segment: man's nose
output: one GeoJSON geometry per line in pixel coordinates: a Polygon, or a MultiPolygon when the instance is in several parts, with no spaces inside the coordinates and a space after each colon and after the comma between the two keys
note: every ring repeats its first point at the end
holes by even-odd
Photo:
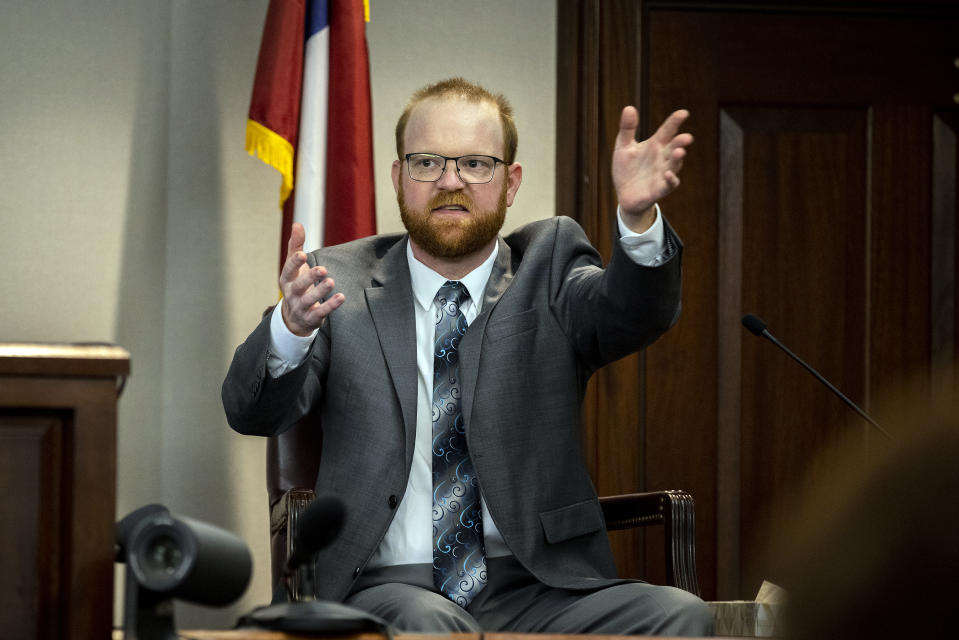
{"type": "Polygon", "coordinates": [[[461,179],[458,174],[456,166],[456,161],[452,159],[447,159],[444,172],[437,182],[438,189],[453,190],[462,188],[465,184],[461,179]]]}

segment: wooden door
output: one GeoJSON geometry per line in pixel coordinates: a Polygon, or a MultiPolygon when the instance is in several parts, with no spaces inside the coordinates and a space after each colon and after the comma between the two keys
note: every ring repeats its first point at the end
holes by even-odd
{"type": "MultiPolygon", "coordinates": [[[[614,199],[608,177],[609,156],[621,106],[638,104],[646,134],[674,108],[688,108],[696,141],[682,174],[682,187],[661,204],[685,243],[683,317],[676,328],[634,361],[604,371],[593,383],[585,414],[587,443],[600,493],[682,487],[696,498],[699,576],[706,599],[753,598],[767,572],[759,553],[765,541],[788,534],[766,518],[784,503],[819,451],[842,438],[859,438],[867,455],[849,462],[862,465],[877,438],[866,424],[780,351],[743,330],[739,320],[747,312],[764,317],[771,331],[868,411],[882,394],[907,380],[929,386],[950,383],[955,350],[956,131],[959,96],[959,15],[949,4],[870,2],[793,5],[660,2],[560,2],[560,64],[557,211],[578,217],[600,247],[608,246],[614,199]],[[636,412],[633,418],[608,420],[597,407],[623,407],[636,412]],[[603,457],[604,446],[634,442],[632,453],[603,457]]],[[[648,539],[644,557],[616,544],[620,567],[659,580],[658,539],[648,539]]]]}

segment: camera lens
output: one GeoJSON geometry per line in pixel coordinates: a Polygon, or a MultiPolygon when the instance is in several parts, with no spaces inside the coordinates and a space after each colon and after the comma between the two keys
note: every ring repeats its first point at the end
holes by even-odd
{"type": "Polygon", "coordinates": [[[178,542],[168,535],[162,534],[153,538],[148,545],[142,561],[145,569],[151,573],[172,575],[177,571],[183,560],[183,552],[178,542]]]}

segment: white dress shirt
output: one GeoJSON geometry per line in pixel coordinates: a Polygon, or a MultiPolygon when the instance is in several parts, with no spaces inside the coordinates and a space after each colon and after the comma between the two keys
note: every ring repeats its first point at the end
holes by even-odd
{"type": "MultiPolygon", "coordinates": [[[[418,385],[416,431],[412,466],[405,493],[387,533],[366,568],[415,563],[432,563],[432,456],[431,451],[432,429],[431,415],[433,366],[433,346],[436,308],[435,295],[447,279],[414,258],[411,247],[407,243],[407,257],[410,271],[415,313],[418,385]]],[[[274,379],[295,368],[305,360],[316,334],[305,337],[298,336],[286,329],[279,303],[271,316],[271,346],[267,361],[268,372],[274,379]]],[[[657,204],[655,221],[648,231],[641,234],[634,233],[625,226],[621,216],[617,213],[621,245],[629,257],[640,265],[655,266],[663,262],[666,256],[664,225],[657,204]]],[[[498,252],[495,247],[484,263],[460,280],[470,294],[470,299],[460,306],[469,325],[480,313],[485,290],[498,252]]],[[[482,499],[484,542],[488,558],[511,554],[482,499]]]]}

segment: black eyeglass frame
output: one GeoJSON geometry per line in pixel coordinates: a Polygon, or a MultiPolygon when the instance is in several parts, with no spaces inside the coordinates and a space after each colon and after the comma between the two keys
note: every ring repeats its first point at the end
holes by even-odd
{"type": "Polygon", "coordinates": [[[454,165],[458,178],[465,184],[489,184],[495,176],[495,167],[497,163],[507,165],[505,161],[497,157],[484,154],[468,154],[456,157],[450,157],[440,154],[425,152],[406,153],[404,156],[407,166],[407,172],[411,180],[424,183],[437,182],[445,175],[449,161],[454,161],[454,165]],[[489,158],[494,161],[493,170],[488,181],[483,182],[467,182],[460,173],[460,168],[457,162],[463,158],[470,158],[475,157],[489,158]],[[409,160],[413,156],[429,156],[444,159],[443,171],[435,180],[421,180],[413,177],[409,160]]]}

